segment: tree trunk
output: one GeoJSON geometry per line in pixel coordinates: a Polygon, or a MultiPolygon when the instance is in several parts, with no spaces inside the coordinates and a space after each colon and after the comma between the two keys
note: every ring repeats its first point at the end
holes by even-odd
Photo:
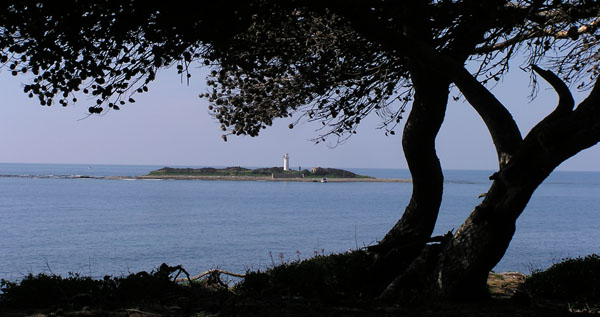
{"type": "Polygon", "coordinates": [[[517,163],[509,168],[502,168],[483,201],[471,214],[441,251],[438,265],[433,274],[435,278],[433,286],[445,297],[475,298],[485,296],[487,292],[487,277],[490,270],[500,261],[508,247],[515,231],[516,220],[527,204],[534,191],[547,175],[540,175],[523,166],[519,167],[514,165],[525,165],[517,163]]]}
{"type": "Polygon", "coordinates": [[[402,145],[412,178],[413,188],[411,199],[402,217],[378,245],[375,249],[382,250],[398,247],[397,241],[404,241],[408,243],[415,241],[425,241],[430,237],[435,225],[442,197],[443,185],[443,176],[440,163],[435,150],[435,139],[443,120],[447,102],[449,81],[437,79],[431,76],[427,83],[427,87],[422,87],[413,78],[415,90],[414,102],[403,132],[402,145]]]}
{"type": "Polygon", "coordinates": [[[449,88],[449,81],[442,76],[435,76],[435,70],[414,66],[412,78],[415,91],[414,100],[410,114],[407,119],[403,133],[402,144],[412,178],[413,193],[402,217],[378,244],[368,248],[377,258],[382,281],[382,287],[386,287],[392,279],[403,271],[419,254],[433,232],[442,198],[443,186],[443,176],[441,166],[435,150],[435,139],[443,121],[446,108],[449,88]]]}

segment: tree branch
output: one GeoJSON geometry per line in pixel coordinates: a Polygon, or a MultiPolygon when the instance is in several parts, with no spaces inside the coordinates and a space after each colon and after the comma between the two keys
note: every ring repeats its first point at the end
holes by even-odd
{"type": "Polygon", "coordinates": [[[515,153],[522,141],[522,137],[514,119],[510,113],[495,96],[476,79],[463,67],[455,67],[458,65],[453,65],[454,71],[450,72],[450,77],[463,94],[467,100],[480,116],[486,125],[492,137],[497,153],[500,167],[506,164],[510,158],[515,153]]]}
{"type": "Polygon", "coordinates": [[[589,33],[590,34],[594,32],[600,23],[600,18],[596,18],[596,19],[587,24],[582,26],[578,28],[572,28],[568,30],[559,31],[555,31],[551,29],[547,28],[543,29],[542,31],[544,35],[551,36],[557,39],[565,39],[569,38],[576,39],[578,36],[589,33]]]}
{"type": "Polygon", "coordinates": [[[498,43],[491,45],[484,46],[473,49],[473,53],[478,54],[487,54],[496,51],[502,50],[516,44],[528,39],[534,38],[541,35],[537,32],[528,32],[526,33],[519,34],[503,42],[498,43]]]}
{"type": "MultiPolygon", "coordinates": [[[[530,39],[547,36],[557,39],[577,39],[580,35],[587,34],[592,34],[600,24],[600,17],[596,18],[590,22],[577,28],[576,27],[572,27],[567,30],[556,31],[552,26],[548,26],[548,23],[554,15],[547,12],[540,12],[529,16],[530,21],[538,24],[538,27],[531,30],[519,33],[503,42],[493,44],[479,47],[474,49],[472,53],[481,54],[485,54],[504,49],[508,47],[530,39]]],[[[588,13],[588,18],[592,18],[595,17],[588,13]]]]}
{"type": "Polygon", "coordinates": [[[557,93],[559,97],[559,101],[557,106],[553,112],[549,116],[559,115],[573,111],[574,104],[574,100],[572,95],[569,89],[565,83],[556,75],[551,71],[542,69],[535,65],[531,65],[532,69],[549,83],[557,93]]]}
{"type": "Polygon", "coordinates": [[[494,143],[497,153],[500,167],[504,166],[519,147],[523,139],[516,123],[510,113],[498,99],[474,77],[466,70],[464,66],[458,63],[451,58],[435,52],[424,45],[415,45],[420,51],[420,56],[429,63],[438,67],[449,79],[453,81],[463,94],[467,100],[480,116],[486,125],[494,143]]]}

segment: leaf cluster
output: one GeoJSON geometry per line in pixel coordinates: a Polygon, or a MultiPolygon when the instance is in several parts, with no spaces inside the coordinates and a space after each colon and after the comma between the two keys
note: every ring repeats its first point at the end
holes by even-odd
{"type": "MultiPolygon", "coordinates": [[[[60,104],[64,106],[77,102],[76,91],[90,96],[93,101],[89,113],[102,113],[103,105],[116,110],[127,103],[135,103],[134,94],[149,92],[148,84],[155,79],[159,69],[176,65],[178,72],[188,80],[191,76],[188,68],[192,62],[201,58],[205,48],[201,46],[201,38],[211,39],[233,31],[232,27],[226,27],[205,12],[183,11],[166,3],[149,3],[142,1],[71,1],[56,2],[24,1],[5,1],[0,9],[0,62],[10,70],[13,75],[31,74],[33,80],[22,88],[31,98],[37,97],[42,105],[60,104]]],[[[234,15],[233,11],[220,4],[208,5],[213,14],[234,15]]]]}
{"type": "Polygon", "coordinates": [[[119,1],[68,0],[59,2],[26,1],[4,1],[0,6],[0,64],[14,75],[25,74],[31,76],[30,82],[23,87],[24,92],[44,105],[60,104],[64,106],[77,102],[79,93],[91,98],[90,114],[102,113],[106,108],[119,109],[125,104],[135,102],[134,95],[148,91],[159,70],[174,67],[184,81],[189,82],[194,66],[209,67],[206,91],[199,95],[210,102],[209,111],[220,122],[224,140],[230,134],[256,136],[277,118],[291,118],[290,129],[302,121],[320,121],[322,128],[318,143],[330,134],[342,139],[356,132],[359,124],[366,116],[375,113],[381,117],[386,134],[392,134],[413,96],[411,69],[426,61],[414,47],[424,47],[462,63],[470,58],[480,63],[476,72],[482,82],[497,80],[509,69],[509,61],[522,52],[528,53],[528,64],[547,64],[568,81],[586,87],[598,76],[600,3],[594,0],[501,0],[379,1],[357,0],[350,5],[340,0],[319,1],[297,0],[284,1],[263,0],[204,3],[202,10],[189,10],[176,3],[147,2],[139,0],[119,1]]]}
{"type": "Polygon", "coordinates": [[[252,22],[247,31],[236,35],[225,47],[218,47],[212,51],[218,62],[208,77],[209,92],[201,96],[212,102],[209,108],[221,125],[221,129],[229,134],[257,136],[260,131],[273,123],[273,119],[291,117],[295,112],[298,116],[288,127],[292,128],[302,119],[320,122],[329,129],[325,134],[341,135],[346,132],[354,132],[363,118],[374,111],[386,118],[387,122],[397,122],[410,95],[406,85],[407,71],[406,65],[376,43],[370,42],[350,27],[349,23],[330,10],[317,12],[299,8],[283,8],[271,3],[269,7],[252,16],[252,22]],[[402,106],[392,111],[387,111],[392,102],[399,99],[398,88],[405,89],[402,106]]]}

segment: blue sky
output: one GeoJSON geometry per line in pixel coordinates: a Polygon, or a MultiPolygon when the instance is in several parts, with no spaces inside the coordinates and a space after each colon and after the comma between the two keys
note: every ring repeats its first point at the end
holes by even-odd
{"type": "MultiPolygon", "coordinates": [[[[13,77],[6,71],[0,72],[0,92],[2,99],[0,110],[0,163],[57,163],[215,166],[281,166],[283,153],[289,153],[291,167],[310,167],[315,166],[349,168],[354,167],[379,168],[406,168],[406,162],[402,153],[400,132],[393,136],[384,136],[383,131],[376,129],[378,118],[374,116],[362,122],[357,134],[341,145],[331,148],[333,140],[327,144],[315,144],[309,140],[318,135],[318,125],[305,123],[288,130],[290,120],[282,119],[256,137],[230,137],[228,142],[222,142],[218,123],[208,114],[207,103],[196,96],[205,89],[203,79],[196,75],[188,86],[182,82],[174,69],[167,69],[159,73],[158,80],[151,85],[149,93],[136,97],[137,102],[99,116],[87,117],[87,108],[94,103],[81,98],[76,105],[65,108],[59,106],[43,107],[22,92],[22,84],[27,77],[13,77]]],[[[468,103],[462,99],[457,102],[450,101],[445,121],[437,140],[438,153],[444,169],[480,169],[493,170],[497,166],[494,149],[489,135],[482,121],[468,103]]],[[[542,83],[538,98],[529,102],[528,74],[514,66],[509,74],[492,91],[511,111],[524,135],[538,121],[551,111],[556,104],[556,96],[546,83],[542,83]]],[[[560,170],[600,170],[600,148],[596,146],[581,153],[559,166],[560,170]]],[[[582,94],[574,94],[577,102],[586,96],[582,94]]]]}

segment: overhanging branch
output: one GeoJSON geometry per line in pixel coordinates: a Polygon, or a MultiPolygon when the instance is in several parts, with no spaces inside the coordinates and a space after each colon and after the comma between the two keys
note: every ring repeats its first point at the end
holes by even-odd
{"type": "Polygon", "coordinates": [[[473,49],[473,53],[478,54],[487,54],[495,51],[499,51],[522,42],[528,39],[535,38],[541,35],[537,32],[529,32],[525,33],[519,34],[505,41],[491,45],[479,47],[473,49]]]}
{"type": "Polygon", "coordinates": [[[549,115],[555,115],[567,113],[572,111],[574,106],[574,100],[572,95],[569,89],[565,83],[556,75],[551,71],[542,69],[535,65],[531,65],[532,69],[549,83],[557,93],[559,97],[559,101],[557,106],[553,112],[549,115]]]}

